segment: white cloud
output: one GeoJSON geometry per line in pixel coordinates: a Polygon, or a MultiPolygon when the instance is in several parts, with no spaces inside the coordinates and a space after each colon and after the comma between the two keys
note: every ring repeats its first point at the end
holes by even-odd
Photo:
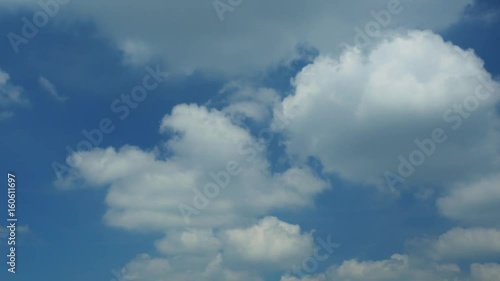
{"type": "Polygon", "coordinates": [[[329,267],[326,272],[314,275],[299,277],[287,275],[281,277],[281,281],[402,281],[426,281],[430,280],[449,281],[497,281],[500,273],[500,265],[495,263],[481,264],[475,263],[470,265],[470,274],[463,271],[455,264],[426,263],[406,255],[395,254],[390,259],[374,261],[366,261],[352,260],[344,261],[341,265],[329,267]]]}
{"type": "Polygon", "coordinates": [[[223,112],[230,115],[232,119],[237,122],[247,118],[261,123],[265,121],[268,121],[272,118],[273,112],[280,103],[280,98],[278,94],[275,90],[267,88],[260,88],[256,89],[240,82],[231,82],[224,86],[220,93],[226,96],[227,106],[223,108],[223,112]]]}
{"type": "Polygon", "coordinates": [[[162,120],[161,131],[171,133],[172,137],[161,147],[151,152],[128,146],[118,150],[113,148],[95,149],[89,152],[79,152],[73,157],[79,165],[75,167],[73,174],[67,175],[61,184],[72,184],[83,182],[83,186],[104,186],[109,187],[106,199],[107,211],[104,219],[110,225],[142,231],[155,230],[159,231],[186,226],[185,215],[180,210],[180,203],[197,208],[196,214],[190,213],[190,228],[209,228],[242,224],[245,219],[252,219],[266,214],[272,210],[285,210],[289,208],[313,207],[314,196],[328,188],[329,184],[315,176],[310,169],[303,167],[293,167],[281,173],[270,173],[265,148],[244,129],[235,125],[221,112],[194,105],[178,105],[162,120]]]}
{"type": "Polygon", "coordinates": [[[406,34],[392,36],[366,53],[359,53],[354,49],[347,50],[338,60],[325,56],[318,57],[315,62],[305,67],[294,79],[295,92],[282,101],[284,116],[293,115],[293,120],[283,132],[288,136],[287,151],[293,157],[304,163],[310,156],[316,157],[324,166],[325,171],[337,174],[344,179],[360,183],[370,183],[385,185],[384,172],[388,170],[396,172],[400,164],[399,155],[408,160],[411,152],[419,149],[414,140],[430,139],[435,128],[442,128],[449,140],[443,144],[435,144],[436,148],[425,160],[423,165],[416,167],[409,181],[413,184],[429,183],[433,185],[446,184],[480,175],[490,174],[498,168],[499,121],[495,107],[498,97],[494,95],[478,102],[478,108],[471,113],[469,118],[459,118],[453,110],[454,104],[461,104],[473,97],[479,88],[482,94],[488,94],[487,89],[499,89],[499,84],[491,80],[491,76],[483,67],[483,62],[470,51],[463,51],[429,31],[413,31],[406,34]],[[484,77],[487,86],[482,85],[476,77],[484,77]]]}
{"type": "Polygon", "coordinates": [[[455,278],[461,275],[460,269],[457,265],[449,264],[425,264],[406,255],[394,254],[390,259],[375,261],[360,261],[355,259],[344,261],[342,264],[330,267],[326,272],[312,276],[306,276],[302,278],[291,276],[282,276],[281,281],[399,281],[403,280],[414,281],[443,280],[459,280],[455,278]]]}
{"type": "Polygon", "coordinates": [[[494,259],[500,257],[500,230],[495,229],[475,228],[464,229],[462,228],[454,228],[443,234],[437,239],[430,242],[430,243],[427,247],[427,251],[430,257],[437,260],[444,260],[453,261],[462,260],[473,261],[479,259],[494,259]]]}
{"type": "Polygon", "coordinates": [[[124,63],[131,65],[140,65],[145,64],[150,61],[153,55],[153,51],[143,42],[131,40],[130,39],[123,42],[119,47],[123,51],[124,55],[124,63]]]}
{"type": "Polygon", "coordinates": [[[410,280],[414,281],[435,280],[464,281],[486,281],[498,271],[498,264],[478,264],[477,261],[497,261],[500,256],[500,231],[495,229],[473,228],[466,229],[460,228],[454,228],[434,239],[417,239],[408,241],[407,246],[410,246],[410,254],[396,254],[385,260],[363,261],[356,259],[347,260],[338,265],[333,265],[324,272],[319,274],[307,276],[301,279],[293,276],[283,276],[281,281],[373,281],[410,280]],[[466,271],[462,271],[461,267],[471,267],[470,274],[466,271]]]}
{"type": "Polygon", "coordinates": [[[168,233],[164,239],[157,241],[156,246],[159,251],[164,254],[169,255],[194,254],[202,255],[205,254],[213,254],[218,252],[222,247],[222,242],[214,234],[213,230],[209,229],[189,229],[189,230],[178,232],[173,231],[168,233]]]}
{"type": "Polygon", "coordinates": [[[15,108],[29,105],[29,101],[23,96],[23,89],[20,87],[15,85],[10,82],[11,77],[8,73],[0,69],[0,120],[9,119],[14,115],[13,111],[15,108]]]}
{"type": "Polygon", "coordinates": [[[341,265],[330,272],[332,280],[373,281],[410,280],[441,280],[446,277],[454,276],[461,271],[457,266],[450,265],[446,266],[436,266],[429,268],[421,268],[417,262],[415,265],[409,256],[395,254],[389,260],[375,261],[368,261],[362,262],[355,260],[344,261],[341,265]]]}
{"type": "Polygon", "coordinates": [[[491,263],[487,264],[473,264],[471,267],[471,274],[473,278],[474,281],[497,281],[500,275],[500,264],[494,263],[491,263]]]}
{"type": "Polygon", "coordinates": [[[282,172],[271,172],[265,145],[256,139],[245,129],[233,123],[229,116],[220,111],[202,106],[181,104],[177,106],[161,122],[160,131],[171,136],[161,146],[151,151],[145,151],[137,147],[127,146],[120,149],[108,148],[75,153],[69,160],[74,166],[74,172],[67,175],[60,184],[107,188],[105,222],[109,225],[142,232],[163,232],[166,236],[156,242],[157,251],[169,259],[140,256],[124,268],[126,274],[135,280],[157,280],[161,277],[170,280],[260,280],[256,273],[284,269],[301,260],[312,252],[312,233],[302,233],[299,226],[283,222],[274,217],[266,217],[256,223],[257,218],[267,215],[272,210],[288,210],[313,206],[315,196],[329,187],[329,183],[319,178],[307,167],[292,167],[282,172]],[[179,208],[179,202],[197,208],[197,214],[191,214],[188,226],[179,208]],[[166,269],[156,276],[155,266],[150,274],[143,268],[157,263],[171,264],[170,269],[166,269]],[[228,163],[239,163],[240,172],[233,175],[235,168],[228,168],[228,163]],[[213,196],[213,187],[218,186],[219,193],[213,196]],[[249,265],[254,269],[251,273],[246,271],[249,265]],[[205,202],[207,206],[197,207],[205,202]]]}
{"type": "Polygon", "coordinates": [[[164,239],[157,241],[156,246],[159,252],[170,258],[153,258],[146,254],[139,255],[121,270],[124,280],[160,280],[225,280],[229,281],[252,280],[262,280],[256,275],[267,271],[278,272],[291,266],[312,253],[313,242],[311,233],[302,233],[299,226],[286,223],[274,217],[265,217],[248,228],[239,228],[221,229],[218,234],[209,229],[191,229],[183,231],[169,231],[164,239]],[[251,273],[247,271],[251,267],[251,273]]]}
{"type": "MultiPolygon", "coordinates": [[[[122,5],[121,1],[111,0],[105,5],[98,1],[75,1],[63,7],[56,20],[67,26],[67,20],[87,19],[95,23],[98,29],[121,49],[126,51],[126,60],[134,61],[150,54],[150,49],[172,66],[172,71],[190,72],[196,69],[219,71],[228,74],[246,73],[260,70],[295,57],[297,45],[309,45],[317,48],[323,53],[339,51],[341,41],[351,43],[356,33],[355,26],[363,30],[369,22],[374,21],[371,11],[386,10],[393,1],[401,12],[392,15],[390,23],[387,27],[422,28],[443,29],[460,20],[466,6],[474,2],[470,0],[416,1],[401,0],[399,7],[396,0],[377,0],[331,1],[313,0],[305,2],[301,1],[280,0],[271,2],[262,0],[246,1],[224,15],[225,21],[221,23],[213,5],[213,1],[192,2],[188,1],[165,1],[149,0],[122,5]],[[126,46],[130,39],[134,46],[126,46]],[[136,42],[141,42],[141,47],[137,47],[136,42]]],[[[30,3],[33,9],[40,10],[36,0],[19,2],[9,1],[0,1],[5,6],[20,5],[30,3]]]]}
{"type": "Polygon", "coordinates": [[[67,97],[60,95],[57,90],[53,83],[49,81],[49,80],[42,76],[40,76],[39,79],[39,84],[41,88],[45,91],[55,100],[59,102],[63,102],[68,99],[67,98],[67,97]]]}
{"type": "Polygon", "coordinates": [[[498,216],[500,209],[498,202],[500,202],[500,175],[497,174],[490,177],[478,180],[469,184],[462,184],[451,189],[448,195],[445,196],[437,201],[438,208],[443,215],[454,220],[472,225],[493,226],[500,226],[498,216]]]}
{"type": "Polygon", "coordinates": [[[163,258],[153,258],[147,254],[140,254],[135,259],[130,262],[119,272],[120,276],[119,280],[150,281],[164,281],[166,276],[172,273],[171,272],[172,268],[169,261],[163,258]]]}
{"type": "Polygon", "coordinates": [[[147,254],[141,254],[127,264],[119,273],[120,280],[129,281],[162,281],[166,280],[173,281],[190,281],[194,280],[213,281],[261,281],[263,280],[251,272],[230,270],[225,268],[220,254],[216,255],[208,263],[203,265],[196,260],[178,259],[154,258],[147,254]]]}
{"type": "MultiPolygon", "coordinates": [[[[388,0],[326,1],[246,1],[229,15],[224,23],[219,23],[211,2],[148,0],[123,6],[118,0],[110,0],[104,5],[95,1],[76,2],[66,7],[69,18],[89,19],[123,51],[125,64],[142,64],[158,54],[176,71],[188,73],[197,69],[215,71],[233,75],[250,73],[295,58],[297,44],[317,47],[323,55],[303,70],[294,80],[296,91],[279,105],[278,96],[273,90],[236,86],[237,93],[229,97],[229,105],[220,111],[197,105],[178,105],[161,122],[160,131],[170,138],[152,151],[130,146],[80,152],[72,157],[78,161],[75,171],[59,184],[107,188],[105,221],[108,225],[139,231],[165,233],[165,237],[155,243],[161,258],[142,253],[121,269],[123,280],[146,281],[170,280],[259,281],[258,271],[284,269],[310,255],[313,246],[312,233],[302,233],[300,226],[286,223],[274,217],[265,217],[251,226],[247,225],[272,211],[312,207],[315,197],[330,186],[304,164],[309,156],[319,158],[327,171],[359,183],[379,183],[385,170],[398,167],[397,156],[414,150],[414,138],[427,138],[434,127],[449,125],[442,122],[442,113],[455,103],[461,103],[477,89],[476,76],[486,77],[489,86],[498,87],[483,67],[483,62],[471,53],[460,50],[430,32],[415,32],[385,40],[366,54],[349,48],[338,61],[329,55],[339,53],[339,43],[352,41],[355,26],[363,27],[371,19],[370,10],[386,8],[388,0]],[[283,131],[288,138],[287,149],[292,158],[299,157],[292,167],[280,173],[271,170],[264,145],[236,120],[228,116],[240,115],[260,122],[268,121],[275,107],[282,107],[293,122],[283,131]],[[189,229],[185,229],[185,219],[179,211],[179,202],[191,205],[210,203],[190,220],[189,229]],[[228,172],[230,163],[238,163],[244,172],[233,176],[228,172]],[[205,191],[218,184],[217,196],[208,196],[205,191]],[[251,265],[252,272],[240,270],[251,265]]],[[[444,146],[414,174],[415,182],[448,183],[489,174],[498,167],[498,124],[494,112],[495,99],[483,102],[464,128],[454,134],[457,140],[444,146]]],[[[456,264],[427,263],[407,255],[396,254],[385,260],[373,261],[348,260],[322,274],[301,278],[282,276],[281,281],[350,281],[451,280],[465,275],[456,264]]],[[[436,260],[472,259],[498,255],[500,236],[496,229],[460,229],[456,228],[442,235],[427,248],[436,260]]],[[[492,205],[498,194],[493,187],[499,180],[494,177],[455,191],[439,201],[440,210],[448,217],[468,222],[493,223],[494,219],[488,212],[497,209],[492,205]],[[487,195],[470,196],[475,190],[487,195]]],[[[403,1],[404,13],[393,18],[392,26],[442,29],[458,21],[464,8],[471,0],[444,0],[440,1],[403,1]]],[[[5,105],[9,111],[0,112],[0,119],[11,116],[10,105],[25,104],[20,88],[10,85],[8,73],[0,72],[0,109],[5,105]]],[[[499,264],[472,264],[471,275],[475,281],[492,281],[499,273],[499,264]]],[[[64,101],[50,81],[40,76],[39,85],[58,101],[64,101]]]]}
{"type": "Polygon", "coordinates": [[[312,255],[313,246],[314,242],[311,233],[302,234],[299,226],[286,223],[281,221],[274,217],[265,217],[257,224],[251,227],[242,229],[231,229],[226,232],[227,240],[227,244],[224,250],[223,257],[230,261],[242,261],[261,267],[271,268],[275,270],[280,269],[287,269],[300,262],[305,258],[312,255]]]}

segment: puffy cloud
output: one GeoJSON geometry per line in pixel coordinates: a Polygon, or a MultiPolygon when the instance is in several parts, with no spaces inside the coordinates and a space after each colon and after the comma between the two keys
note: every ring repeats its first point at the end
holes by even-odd
{"type": "Polygon", "coordinates": [[[168,255],[193,254],[204,254],[208,253],[210,254],[217,253],[222,247],[222,242],[214,234],[213,230],[209,229],[192,229],[180,232],[169,232],[166,237],[156,243],[157,249],[162,253],[168,255]]]}
{"type": "Polygon", "coordinates": [[[8,73],[0,69],[0,120],[7,119],[13,116],[13,110],[17,107],[29,105],[29,101],[23,96],[23,89],[20,87],[15,85],[10,82],[11,78],[8,73]]]}
{"type": "MultiPolygon", "coordinates": [[[[150,0],[124,5],[119,0],[108,0],[105,5],[98,1],[75,1],[68,5],[61,5],[57,20],[66,25],[69,20],[85,19],[94,22],[99,30],[125,52],[126,61],[141,62],[151,54],[160,56],[172,67],[172,71],[190,72],[197,69],[212,70],[228,74],[247,73],[274,65],[283,61],[288,61],[297,56],[296,45],[309,45],[317,48],[322,52],[335,52],[340,50],[340,42],[353,43],[357,28],[364,31],[373,21],[381,29],[394,27],[443,29],[458,21],[461,17],[465,8],[474,2],[470,0],[417,1],[403,0],[378,0],[332,1],[313,0],[305,2],[296,0],[292,1],[280,0],[271,2],[262,0],[244,1],[223,15],[225,20],[221,22],[212,1],[195,2],[187,1],[166,1],[150,0]],[[383,10],[388,11],[389,7],[397,13],[389,14],[389,20],[383,15],[373,17],[373,13],[383,10]],[[380,18],[380,25],[376,22],[375,17],[380,18]]],[[[12,1],[0,1],[4,7],[21,6],[41,10],[36,0],[12,1]]]]}
{"type": "Polygon", "coordinates": [[[252,219],[266,214],[272,210],[283,210],[293,207],[311,207],[315,196],[330,186],[328,183],[319,178],[307,167],[292,167],[285,171],[277,173],[270,172],[265,146],[252,137],[248,131],[232,123],[230,119],[220,111],[194,105],[178,105],[162,120],[161,131],[172,135],[165,145],[152,151],[145,151],[135,147],[126,146],[118,150],[110,148],[75,153],[69,160],[74,166],[73,173],[65,177],[60,184],[76,184],[109,187],[106,199],[108,209],[105,215],[105,221],[111,225],[141,231],[176,229],[186,226],[186,221],[192,228],[212,228],[220,226],[231,226],[241,224],[246,219],[252,219]]]}
{"type": "Polygon", "coordinates": [[[398,281],[402,280],[415,281],[437,280],[450,281],[497,281],[500,271],[500,265],[495,263],[481,264],[475,263],[470,266],[470,274],[461,271],[459,267],[455,264],[447,264],[427,263],[416,260],[410,256],[395,254],[390,259],[375,261],[367,261],[349,260],[344,262],[340,265],[330,267],[326,272],[314,275],[299,277],[287,275],[281,277],[281,281],[398,281]]]}
{"type": "Polygon", "coordinates": [[[326,281],[326,276],[323,274],[313,276],[297,277],[289,275],[282,276],[280,279],[280,281],[326,281]]]}
{"type": "Polygon", "coordinates": [[[260,123],[267,121],[272,118],[273,113],[278,107],[280,102],[280,98],[278,94],[275,90],[267,88],[260,88],[256,89],[240,82],[232,82],[225,85],[219,93],[225,95],[227,104],[223,109],[223,112],[230,115],[234,121],[241,121],[247,118],[260,123]]]}
{"type": "Polygon", "coordinates": [[[274,217],[266,217],[259,221],[259,223],[251,227],[242,229],[231,229],[226,232],[227,240],[227,244],[225,248],[223,257],[231,261],[241,261],[260,266],[275,269],[286,269],[299,262],[312,254],[313,246],[313,239],[311,233],[302,234],[299,226],[286,223],[281,221],[274,217]]]}
{"type": "Polygon", "coordinates": [[[338,265],[331,266],[324,272],[318,274],[305,276],[283,275],[280,281],[390,281],[409,280],[413,281],[436,280],[461,281],[484,281],[497,280],[500,267],[497,263],[481,264],[477,261],[497,261],[500,256],[500,231],[495,229],[473,228],[468,229],[454,228],[434,239],[421,239],[409,241],[408,245],[411,249],[409,254],[393,254],[390,259],[362,261],[358,259],[347,260],[338,265]],[[461,266],[470,267],[470,271],[462,271],[461,266]]]}
{"type": "Polygon", "coordinates": [[[415,265],[409,256],[395,254],[390,259],[379,261],[368,261],[362,262],[355,260],[344,261],[341,265],[330,272],[332,280],[347,280],[380,281],[384,280],[388,281],[393,280],[413,280],[417,281],[430,280],[441,280],[447,277],[456,276],[460,271],[459,267],[452,265],[436,265],[429,268],[422,267],[417,261],[415,265]]]}
{"type": "Polygon", "coordinates": [[[406,255],[394,254],[390,259],[375,261],[359,261],[354,259],[345,261],[340,265],[330,267],[326,272],[313,276],[296,277],[292,276],[282,276],[281,281],[393,281],[408,280],[415,281],[438,280],[458,280],[453,279],[461,275],[460,268],[452,264],[425,264],[406,255]]]}
{"type": "Polygon", "coordinates": [[[488,264],[473,264],[471,267],[471,274],[473,278],[474,281],[497,281],[500,275],[500,264],[494,263],[490,263],[488,264]]]}
{"type": "Polygon", "coordinates": [[[131,261],[122,271],[125,280],[199,280],[241,280],[256,281],[261,280],[255,273],[284,268],[310,252],[313,243],[310,233],[302,233],[297,225],[291,225],[268,216],[249,228],[247,224],[273,210],[307,207],[313,206],[315,196],[330,186],[306,167],[293,167],[281,172],[271,172],[267,160],[265,144],[256,139],[245,129],[233,123],[230,117],[222,111],[212,110],[202,106],[182,104],[177,106],[161,122],[160,131],[171,136],[161,146],[149,151],[130,146],[76,152],[67,161],[75,168],[60,183],[67,187],[78,186],[108,188],[106,199],[107,211],[104,217],[106,224],[132,230],[167,233],[164,238],[156,242],[158,252],[170,258],[153,258],[148,255],[142,255],[131,261]],[[251,273],[244,270],[250,263],[254,269],[251,273]],[[186,209],[189,216],[189,226],[186,222],[186,209]],[[159,270],[159,264],[165,265],[163,269],[159,270]]]}
{"type": "Polygon", "coordinates": [[[500,200],[500,175],[497,174],[490,177],[478,180],[468,184],[462,184],[451,189],[447,195],[437,201],[438,208],[443,215],[457,221],[468,224],[486,226],[500,226],[498,215],[500,212],[500,207],[498,203],[500,200]]]}
{"type": "Polygon", "coordinates": [[[311,233],[302,233],[299,226],[286,223],[274,217],[265,217],[253,225],[247,228],[238,228],[222,229],[217,233],[210,229],[191,229],[183,231],[169,231],[164,239],[157,241],[156,246],[159,252],[170,258],[153,258],[146,254],[140,255],[127,264],[120,272],[124,276],[124,280],[160,280],[166,279],[171,280],[261,280],[256,274],[264,272],[269,270],[275,272],[288,267],[311,253],[313,244],[311,233]],[[252,268],[252,273],[248,272],[248,268],[252,268]]]}
{"type": "Polygon", "coordinates": [[[162,281],[166,280],[173,281],[190,281],[194,280],[213,281],[263,281],[260,277],[256,276],[250,272],[225,269],[222,258],[220,254],[216,255],[208,264],[203,266],[196,261],[183,259],[176,259],[154,258],[146,254],[141,254],[127,264],[118,274],[119,280],[130,281],[162,281]]]}
{"type": "Polygon", "coordinates": [[[157,250],[165,255],[184,256],[194,255],[198,257],[207,256],[215,256],[219,251],[223,253],[222,257],[232,265],[253,263],[254,268],[270,268],[274,270],[282,268],[287,268],[311,254],[313,244],[312,233],[302,233],[298,225],[292,225],[273,217],[265,217],[247,228],[235,228],[223,229],[216,233],[211,229],[190,229],[182,231],[168,231],[166,237],[156,243],[157,250]]]}
{"type": "Polygon", "coordinates": [[[320,56],[311,64],[305,67],[294,79],[295,92],[282,101],[284,116],[294,116],[293,121],[282,131],[288,136],[287,151],[292,157],[304,162],[311,156],[320,160],[326,170],[352,182],[386,185],[384,175],[386,171],[391,171],[414,184],[447,184],[481,175],[490,174],[498,168],[499,124],[495,107],[499,97],[491,93],[499,89],[499,85],[483,67],[484,63],[470,50],[464,51],[429,31],[412,31],[405,34],[391,36],[367,52],[359,52],[353,48],[349,49],[337,60],[327,56],[320,56]],[[460,115],[459,110],[464,110],[465,115],[460,115]],[[398,168],[408,161],[405,167],[398,168]]]}
{"type": "Polygon", "coordinates": [[[145,152],[136,147],[128,146],[124,146],[118,152],[115,148],[100,149],[89,152],[80,151],[69,156],[66,162],[78,168],[73,171],[79,175],[71,174],[62,181],[57,183],[62,186],[69,186],[74,185],[73,181],[80,179],[84,179],[88,186],[99,187],[118,180],[138,171],[144,171],[154,162],[157,155],[156,151],[145,152]]]}
{"type": "Polygon", "coordinates": [[[426,250],[431,258],[439,260],[448,260],[455,261],[459,260],[474,261],[480,259],[494,259],[500,257],[500,230],[495,229],[475,228],[464,229],[462,228],[454,228],[443,234],[436,240],[431,241],[426,250]]]}
{"type": "Polygon", "coordinates": [[[150,281],[163,281],[167,275],[171,272],[172,268],[168,260],[161,258],[153,258],[147,254],[140,254],[135,259],[130,262],[120,271],[119,276],[114,276],[119,278],[119,280],[150,281]]]}

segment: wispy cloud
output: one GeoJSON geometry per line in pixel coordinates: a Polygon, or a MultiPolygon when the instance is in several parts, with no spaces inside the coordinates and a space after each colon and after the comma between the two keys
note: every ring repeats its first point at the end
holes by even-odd
{"type": "Polygon", "coordinates": [[[46,78],[42,76],[40,76],[39,79],[39,84],[41,88],[45,91],[53,98],[57,101],[59,102],[63,102],[67,100],[69,98],[65,96],[59,94],[56,88],[52,82],[51,82],[46,78]]]}

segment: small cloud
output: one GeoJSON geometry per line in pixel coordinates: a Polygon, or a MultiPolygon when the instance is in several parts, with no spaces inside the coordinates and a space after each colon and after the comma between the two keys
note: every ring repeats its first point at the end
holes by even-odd
{"type": "Polygon", "coordinates": [[[6,72],[0,69],[0,121],[5,120],[11,118],[14,114],[12,109],[22,106],[26,106],[30,104],[28,100],[23,97],[23,90],[21,87],[14,85],[10,82],[10,75],[6,72]]]}
{"type": "Polygon", "coordinates": [[[60,95],[53,84],[49,80],[42,76],[40,76],[39,79],[39,83],[40,87],[44,90],[53,98],[57,101],[59,102],[63,102],[68,99],[68,97],[60,95]]]}
{"type": "Polygon", "coordinates": [[[4,72],[0,68],[0,105],[10,106],[15,105],[26,105],[30,103],[23,97],[22,92],[23,92],[22,88],[12,84],[10,81],[10,76],[8,73],[4,72]]]}
{"type": "Polygon", "coordinates": [[[17,227],[17,232],[25,234],[30,232],[30,229],[28,225],[22,225],[17,227]]]}
{"type": "Polygon", "coordinates": [[[13,116],[13,112],[9,111],[0,111],[0,121],[9,119],[13,116]]]}
{"type": "Polygon", "coordinates": [[[500,17],[500,9],[493,7],[486,3],[480,3],[475,5],[465,14],[464,19],[473,22],[478,22],[489,25],[496,23],[500,17]]]}
{"type": "Polygon", "coordinates": [[[492,24],[496,22],[499,18],[500,14],[500,11],[498,10],[494,11],[490,11],[482,15],[482,20],[487,23],[492,24]]]}

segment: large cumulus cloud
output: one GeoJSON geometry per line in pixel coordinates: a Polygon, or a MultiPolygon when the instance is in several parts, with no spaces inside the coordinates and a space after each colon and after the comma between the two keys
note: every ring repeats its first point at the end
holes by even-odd
{"type": "Polygon", "coordinates": [[[320,160],[325,170],[353,182],[387,186],[386,172],[389,171],[400,178],[391,182],[419,185],[448,185],[463,180],[475,180],[480,176],[493,174],[499,168],[499,122],[495,107],[498,100],[497,90],[499,85],[483,67],[484,63],[470,50],[462,50],[429,31],[411,31],[406,34],[391,36],[373,48],[362,52],[354,48],[346,50],[339,59],[323,55],[303,69],[294,79],[295,92],[283,100],[282,104],[285,115],[294,115],[294,121],[282,131],[287,135],[287,150],[290,156],[300,162],[307,161],[308,157],[314,157],[320,160]]]}

